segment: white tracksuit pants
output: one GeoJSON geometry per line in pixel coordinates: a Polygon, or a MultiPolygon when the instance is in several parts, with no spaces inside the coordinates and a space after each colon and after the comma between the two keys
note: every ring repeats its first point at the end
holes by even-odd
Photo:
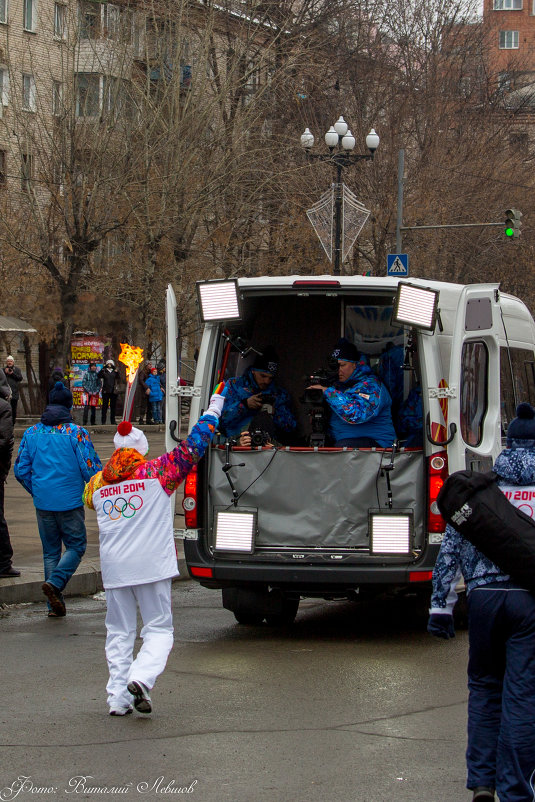
{"type": "Polygon", "coordinates": [[[106,590],[107,613],[106,618],[107,633],[105,650],[109,671],[109,679],[106,687],[108,694],[108,703],[111,709],[125,708],[132,703],[132,697],[126,686],[132,679],[142,682],[148,689],[152,689],[158,676],[162,673],[173,645],[173,626],[171,604],[171,578],[150,583],[106,590]],[[143,622],[143,626],[140,633],[143,643],[134,661],[133,652],[137,628],[137,609],[138,605],[143,622]]]}

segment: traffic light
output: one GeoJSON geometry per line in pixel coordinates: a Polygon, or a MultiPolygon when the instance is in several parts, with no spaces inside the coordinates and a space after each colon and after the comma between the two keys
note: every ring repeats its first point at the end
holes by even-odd
{"type": "Polygon", "coordinates": [[[520,231],[522,224],[520,219],[523,213],[516,209],[508,209],[505,213],[506,218],[504,231],[507,237],[513,239],[518,237],[522,231],[520,231]]]}

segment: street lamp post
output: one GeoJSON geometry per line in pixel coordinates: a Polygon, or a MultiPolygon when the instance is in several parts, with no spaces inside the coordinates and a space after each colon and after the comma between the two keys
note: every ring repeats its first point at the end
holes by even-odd
{"type": "Polygon", "coordinates": [[[338,120],[325,135],[325,142],[330,152],[326,154],[313,154],[311,150],[314,144],[314,136],[307,127],[300,139],[301,145],[305,151],[307,159],[329,162],[336,170],[335,194],[334,198],[335,216],[335,231],[334,264],[333,273],[339,276],[341,265],[342,204],[343,194],[342,169],[363,160],[373,160],[380,140],[373,127],[366,138],[366,143],[369,153],[363,154],[354,154],[355,140],[344,119],[341,115],[338,120]]]}

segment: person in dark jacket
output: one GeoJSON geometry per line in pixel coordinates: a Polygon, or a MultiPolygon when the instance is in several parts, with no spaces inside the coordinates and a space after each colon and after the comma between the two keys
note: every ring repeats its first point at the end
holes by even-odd
{"type": "Polygon", "coordinates": [[[72,392],[59,380],[50,394],[50,403],[46,408],[39,423],[27,429],[24,433],[14,467],[15,477],[33,497],[40,537],[42,542],[45,580],[42,589],[49,602],[49,616],[54,617],[64,616],[66,612],[62,592],[79,565],[86,548],[86,533],[82,495],[85,483],[103,467],[87,431],[73,422],[70,411],[73,403],[72,392]],[[62,555],[62,544],[65,549],[62,555]]]}
{"type": "Polygon", "coordinates": [[[108,359],[104,367],[97,374],[102,383],[102,403],[101,420],[102,424],[106,424],[107,411],[109,405],[110,413],[110,423],[115,426],[116,410],[118,391],[119,374],[115,367],[114,360],[108,359]]]}
{"type": "Polygon", "coordinates": [[[336,447],[391,447],[396,439],[396,433],[392,422],[391,399],[387,389],[375,375],[365,359],[361,357],[355,345],[343,337],[338,343],[332,355],[338,364],[338,381],[328,387],[319,384],[311,385],[309,389],[322,389],[324,400],[332,411],[328,430],[336,447]]]}
{"type": "Polygon", "coordinates": [[[147,361],[142,370],[140,370],[138,378],[138,384],[140,396],[140,404],[139,423],[142,424],[144,416],[146,424],[149,425],[152,421],[152,409],[147,390],[149,389],[146,383],[147,378],[152,374],[153,365],[151,361],[147,361]]]}
{"type": "Polygon", "coordinates": [[[13,424],[16,422],[18,399],[19,401],[19,385],[23,378],[22,375],[21,370],[17,367],[15,365],[13,356],[9,355],[6,360],[6,364],[4,371],[7,381],[11,390],[11,404],[13,424]]]}
{"type": "Polygon", "coordinates": [[[57,366],[52,370],[48,383],[48,397],[58,381],[62,382],[67,387],[67,380],[61,367],[57,366]]]}
{"type": "MultiPolygon", "coordinates": [[[[503,802],[529,802],[535,797],[535,597],[478,550],[455,529],[448,524],[433,573],[433,589],[428,627],[430,634],[447,640],[454,637],[453,608],[457,598],[455,587],[462,571],[467,591],[469,630],[468,705],[467,788],[473,791],[473,802],[490,802],[495,799],[495,790],[503,802]]],[[[512,503],[526,513],[533,512],[525,500],[535,497],[535,410],[528,404],[520,404],[507,432],[507,448],[501,452],[493,466],[500,488],[512,503]]]]}
{"type": "Polygon", "coordinates": [[[9,388],[0,385],[0,578],[10,578],[20,576],[20,572],[12,566],[13,551],[10,539],[8,527],[4,513],[4,487],[10,468],[14,441],[13,434],[13,423],[11,406],[8,400],[9,388]]]}

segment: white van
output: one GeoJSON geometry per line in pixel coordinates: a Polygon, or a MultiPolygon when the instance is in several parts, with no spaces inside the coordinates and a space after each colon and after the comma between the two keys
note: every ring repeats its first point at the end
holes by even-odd
{"type": "MultiPolygon", "coordinates": [[[[205,323],[193,387],[170,384],[167,395],[167,447],[172,448],[181,422],[180,400],[191,401],[191,423],[202,413],[217,382],[243,374],[257,351],[269,344],[275,348],[281,361],[275,382],[289,391],[298,425],[295,437],[278,448],[241,449],[220,434],[184,485],[185,529],[175,531],[183,539],[189,574],[207,588],[222,589],[223,603],[242,624],[287,624],[294,620],[301,597],[350,598],[390,590],[429,593],[432,571],[445,526],[434,501],[448,473],[462,469],[488,470],[503,446],[506,429],[520,401],[535,403],[535,324],[523,301],[500,292],[498,284],[459,285],[434,281],[356,276],[281,276],[198,282],[198,296],[205,323]],[[321,369],[328,370],[328,358],[341,335],[352,341],[391,390],[397,439],[391,448],[333,448],[321,437],[322,405],[301,402],[310,377],[321,369]],[[418,427],[409,438],[395,418],[412,391],[421,394],[418,427]]],[[[176,302],[170,286],[167,299],[167,378],[178,376],[176,302]]]]}

